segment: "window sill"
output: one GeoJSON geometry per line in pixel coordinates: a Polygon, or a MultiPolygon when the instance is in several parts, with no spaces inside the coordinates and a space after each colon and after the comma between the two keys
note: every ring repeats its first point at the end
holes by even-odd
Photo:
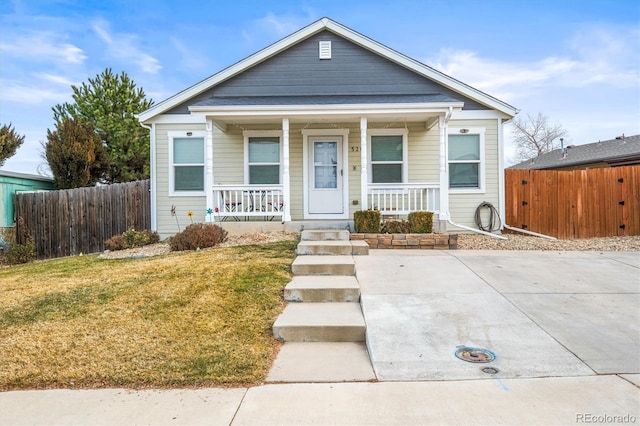
{"type": "Polygon", "coordinates": [[[169,193],[170,198],[171,197],[202,197],[206,196],[206,195],[205,191],[173,191],[169,193]]]}
{"type": "Polygon", "coordinates": [[[452,194],[482,194],[486,193],[486,190],[481,188],[449,188],[449,193],[452,194]]]}

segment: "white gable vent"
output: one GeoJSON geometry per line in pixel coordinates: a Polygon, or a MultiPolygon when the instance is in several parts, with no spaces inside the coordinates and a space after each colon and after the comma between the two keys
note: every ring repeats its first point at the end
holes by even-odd
{"type": "Polygon", "coordinates": [[[331,41],[319,41],[319,59],[331,59],[332,54],[331,47],[331,41]]]}

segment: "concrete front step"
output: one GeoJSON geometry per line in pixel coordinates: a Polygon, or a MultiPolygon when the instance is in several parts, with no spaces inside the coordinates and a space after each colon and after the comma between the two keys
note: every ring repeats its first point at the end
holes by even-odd
{"type": "Polygon", "coordinates": [[[365,241],[359,240],[354,241],[332,240],[327,241],[300,241],[297,247],[297,255],[368,255],[369,247],[365,241]]]}
{"type": "Polygon", "coordinates": [[[301,241],[349,241],[350,232],[346,230],[304,230],[301,234],[301,241]]]}
{"type": "Polygon", "coordinates": [[[284,289],[284,297],[287,302],[359,302],[360,298],[360,287],[355,276],[296,276],[292,280],[284,289]]]}
{"type": "Polygon", "coordinates": [[[355,262],[352,256],[328,256],[309,255],[307,256],[297,256],[291,267],[293,275],[299,276],[316,275],[346,275],[351,276],[355,275],[355,262]]]}
{"type": "Polygon", "coordinates": [[[266,379],[270,383],[346,382],[359,381],[357,382],[371,381],[376,379],[366,346],[363,342],[287,342],[281,348],[266,379]]]}
{"type": "Polygon", "coordinates": [[[355,303],[289,303],[273,325],[273,334],[275,338],[287,342],[357,342],[365,340],[365,321],[359,304],[355,303]]]}

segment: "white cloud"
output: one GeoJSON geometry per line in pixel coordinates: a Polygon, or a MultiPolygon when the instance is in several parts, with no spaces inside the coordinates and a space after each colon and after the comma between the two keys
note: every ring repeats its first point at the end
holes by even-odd
{"type": "Polygon", "coordinates": [[[252,21],[252,31],[243,30],[242,35],[247,40],[252,40],[254,31],[261,31],[280,37],[284,37],[297,31],[301,28],[307,25],[312,21],[316,20],[315,11],[310,8],[303,8],[302,10],[306,13],[304,16],[280,15],[270,12],[264,17],[252,21]]]}
{"type": "Polygon", "coordinates": [[[57,75],[46,73],[38,73],[34,76],[47,82],[65,86],[69,87],[73,85],[78,85],[78,83],[71,80],[64,76],[57,75]]]}
{"type": "Polygon", "coordinates": [[[205,58],[205,55],[194,52],[178,38],[172,36],[169,39],[171,43],[174,48],[180,55],[180,60],[176,61],[182,68],[190,70],[201,70],[207,66],[207,62],[205,58]]]}
{"type": "Polygon", "coordinates": [[[638,44],[638,29],[625,30],[619,28],[615,34],[603,28],[587,29],[574,35],[568,43],[570,50],[562,55],[554,55],[531,62],[516,62],[480,57],[474,51],[442,49],[436,57],[430,58],[426,62],[435,68],[470,85],[499,97],[498,93],[507,94],[509,99],[516,96],[521,97],[540,87],[584,88],[595,85],[601,85],[619,88],[638,88],[640,78],[638,44]]]}
{"type": "Polygon", "coordinates": [[[261,26],[269,29],[274,32],[279,36],[284,36],[292,33],[299,29],[300,25],[298,24],[298,20],[287,17],[282,17],[278,16],[271,12],[264,17],[257,20],[257,23],[261,26]]]}
{"type": "Polygon", "coordinates": [[[42,87],[35,85],[27,85],[13,81],[5,81],[0,82],[2,89],[0,92],[0,99],[4,101],[28,104],[36,104],[55,103],[62,102],[69,98],[71,94],[71,89],[64,90],[60,89],[56,89],[50,86],[42,87]]]}
{"type": "Polygon", "coordinates": [[[87,58],[82,49],[72,44],[60,40],[60,36],[55,33],[49,32],[38,32],[21,36],[13,39],[4,37],[4,40],[0,41],[0,50],[17,58],[38,62],[54,61],[62,63],[79,64],[83,62],[87,58]]]}
{"type": "Polygon", "coordinates": [[[137,46],[137,38],[134,34],[118,33],[113,33],[109,32],[109,23],[103,20],[98,20],[93,23],[92,27],[94,31],[98,36],[107,46],[107,52],[111,57],[127,61],[133,63],[139,67],[142,72],[150,74],[155,74],[159,72],[162,67],[157,59],[145,52],[137,46]]]}

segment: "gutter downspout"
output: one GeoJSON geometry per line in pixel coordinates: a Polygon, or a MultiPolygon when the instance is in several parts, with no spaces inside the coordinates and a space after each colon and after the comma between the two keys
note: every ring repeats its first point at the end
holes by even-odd
{"type": "Polygon", "coordinates": [[[495,238],[503,240],[507,240],[509,239],[505,237],[500,235],[492,234],[492,233],[473,228],[463,225],[455,223],[451,220],[451,216],[449,211],[447,211],[447,222],[452,225],[456,227],[460,228],[492,237],[495,238]]]}
{"type": "Polygon", "coordinates": [[[513,227],[506,224],[504,224],[503,227],[513,231],[515,231],[530,235],[539,237],[551,240],[557,240],[557,238],[555,237],[542,234],[531,231],[527,231],[522,229],[513,227]]]}
{"type": "Polygon", "coordinates": [[[155,133],[155,124],[146,125],[140,122],[140,125],[150,131],[150,205],[151,203],[150,209],[151,231],[157,231],[156,186],[156,180],[155,159],[156,154],[155,133]]]}

